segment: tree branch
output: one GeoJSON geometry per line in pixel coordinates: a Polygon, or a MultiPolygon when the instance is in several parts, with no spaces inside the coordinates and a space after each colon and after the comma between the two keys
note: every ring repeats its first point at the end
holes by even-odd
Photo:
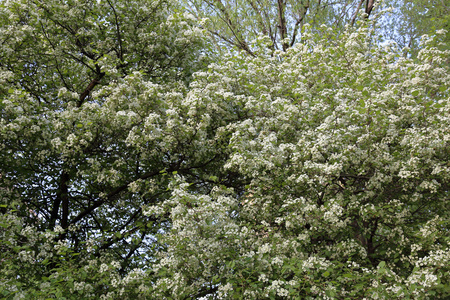
{"type": "Polygon", "coordinates": [[[278,27],[279,29],[281,41],[282,43],[283,51],[285,51],[288,49],[288,45],[289,44],[284,41],[285,37],[286,39],[287,31],[285,15],[285,11],[284,10],[286,5],[284,1],[282,0],[277,0],[279,23],[278,27]]]}
{"type": "Polygon", "coordinates": [[[299,17],[296,22],[293,31],[293,33],[290,45],[291,48],[294,45],[299,27],[300,26],[300,30],[303,26],[303,24],[302,23],[308,11],[309,5],[309,0],[306,5],[302,5],[304,9],[300,12],[299,17]],[[301,23],[302,25],[301,27],[300,25],[301,23]]]}
{"type": "Polygon", "coordinates": [[[77,103],[77,107],[81,107],[84,102],[86,98],[91,92],[97,84],[99,84],[101,79],[105,76],[105,73],[100,71],[100,68],[97,64],[96,66],[96,70],[97,76],[91,81],[87,87],[80,95],[79,100],[77,103]]]}
{"type": "Polygon", "coordinates": [[[375,0],[366,0],[366,4],[365,13],[367,14],[366,18],[370,18],[369,17],[372,11],[374,6],[375,0]]]}

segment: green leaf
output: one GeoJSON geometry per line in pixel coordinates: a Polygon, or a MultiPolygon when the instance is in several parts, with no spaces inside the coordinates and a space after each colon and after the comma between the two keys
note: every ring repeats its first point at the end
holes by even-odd
{"type": "Polygon", "coordinates": [[[386,263],[384,262],[386,261],[381,261],[378,266],[380,268],[384,268],[386,263]]]}
{"type": "Polygon", "coordinates": [[[328,290],[324,293],[326,293],[326,295],[332,298],[336,296],[336,293],[332,290],[328,290]]]}
{"type": "Polygon", "coordinates": [[[330,276],[330,272],[328,271],[324,272],[322,275],[325,277],[329,277],[330,276]]]}
{"type": "Polygon", "coordinates": [[[418,96],[420,92],[421,91],[416,90],[412,92],[413,97],[414,96],[418,96]]]}
{"type": "Polygon", "coordinates": [[[439,89],[440,92],[443,92],[447,90],[447,87],[445,86],[440,86],[439,89]]]}

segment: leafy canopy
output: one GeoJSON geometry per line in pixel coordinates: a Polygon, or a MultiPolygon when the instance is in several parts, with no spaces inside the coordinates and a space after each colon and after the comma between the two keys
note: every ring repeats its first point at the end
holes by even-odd
{"type": "Polygon", "coordinates": [[[191,15],[171,13],[169,1],[34,1],[16,0],[0,4],[0,176],[1,186],[0,293],[4,298],[163,299],[195,299],[203,297],[232,299],[319,298],[419,298],[449,295],[449,179],[450,73],[445,63],[450,53],[436,48],[432,40],[426,39],[416,61],[407,57],[394,45],[378,45],[372,27],[348,28],[337,39],[331,27],[304,28],[303,41],[284,51],[274,51],[269,37],[260,37],[254,46],[256,58],[245,53],[226,57],[206,67],[201,48],[206,40],[191,15]]]}

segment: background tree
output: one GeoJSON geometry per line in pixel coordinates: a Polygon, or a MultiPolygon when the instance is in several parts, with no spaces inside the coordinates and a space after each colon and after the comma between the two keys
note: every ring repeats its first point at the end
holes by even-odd
{"type": "Polygon", "coordinates": [[[366,19],[371,14],[375,4],[372,0],[315,1],[305,0],[300,1],[280,0],[275,1],[259,0],[233,1],[207,0],[194,0],[185,2],[188,10],[199,19],[206,18],[210,20],[204,24],[218,45],[224,44],[245,51],[252,55],[256,54],[252,51],[251,42],[261,35],[268,36],[271,42],[269,46],[272,50],[281,49],[285,51],[301,39],[304,25],[311,24],[315,27],[326,24],[342,31],[345,24],[354,24],[359,15],[360,8],[366,13],[366,19]]]}
{"type": "Polygon", "coordinates": [[[421,37],[426,34],[429,35],[435,35],[437,30],[447,30],[446,34],[440,36],[441,42],[444,42],[447,46],[441,45],[441,49],[447,49],[450,41],[450,21],[449,17],[450,13],[450,6],[444,1],[416,0],[418,1],[387,1],[382,4],[386,6],[391,6],[394,8],[391,16],[385,18],[382,27],[387,39],[392,40],[398,43],[401,48],[406,47],[411,49],[411,53],[415,58],[420,50],[419,46],[421,37]]]}

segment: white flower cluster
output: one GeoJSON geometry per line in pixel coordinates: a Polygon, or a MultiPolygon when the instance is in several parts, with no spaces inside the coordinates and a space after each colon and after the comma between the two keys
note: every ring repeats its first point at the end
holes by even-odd
{"type": "MultiPolygon", "coordinates": [[[[424,36],[424,45],[416,60],[405,57],[395,44],[379,46],[368,38],[374,34],[368,27],[348,28],[337,41],[328,39],[329,27],[318,28],[322,37],[305,25],[302,41],[285,52],[264,50],[255,57],[243,54],[227,55],[191,76],[204,62],[196,47],[204,43],[204,30],[196,24],[197,15],[170,12],[165,1],[117,1],[116,12],[104,1],[73,1],[73,7],[56,0],[29,2],[15,0],[0,7],[1,16],[12,24],[0,27],[2,66],[0,70],[1,107],[0,149],[11,191],[5,198],[30,218],[0,216],[0,248],[8,249],[2,257],[0,288],[11,290],[14,282],[42,280],[36,293],[56,296],[61,285],[83,298],[117,299],[134,298],[195,298],[199,291],[212,291],[210,297],[259,299],[303,296],[322,299],[351,298],[426,298],[429,291],[443,296],[442,283],[449,281],[448,216],[450,117],[448,53],[433,47],[432,39],[424,36]],[[28,70],[32,54],[47,53],[35,71],[42,75],[26,87],[46,90],[38,97],[18,87],[26,77],[3,70],[3,65],[19,60],[20,70],[28,70]],[[83,101],[75,91],[90,83],[92,72],[101,72],[101,80],[83,101]],[[63,196],[69,197],[68,229],[60,213],[64,215],[63,196]],[[63,72],[50,70],[52,56],[60,59],[52,64],[66,66],[63,72]],[[86,40],[85,53],[93,53],[95,60],[78,50],[86,40]],[[73,37],[61,36],[69,29],[78,28],[73,37]],[[105,12],[98,20],[85,11],[105,12]],[[23,24],[29,19],[41,26],[34,28],[23,24]],[[45,279],[37,265],[52,274],[45,279]],[[29,48],[30,38],[43,41],[29,48]],[[8,12],[25,8],[23,16],[8,12]],[[54,229],[39,234],[40,227],[54,229]],[[69,25],[60,28],[54,19],[69,25]],[[123,28],[123,36],[113,39],[123,28]],[[55,19],[45,17],[53,11],[55,19]],[[61,75],[70,83],[61,83],[61,75]]],[[[265,49],[268,39],[254,41],[265,49]]],[[[17,284],[15,294],[22,295],[17,284]]]]}

